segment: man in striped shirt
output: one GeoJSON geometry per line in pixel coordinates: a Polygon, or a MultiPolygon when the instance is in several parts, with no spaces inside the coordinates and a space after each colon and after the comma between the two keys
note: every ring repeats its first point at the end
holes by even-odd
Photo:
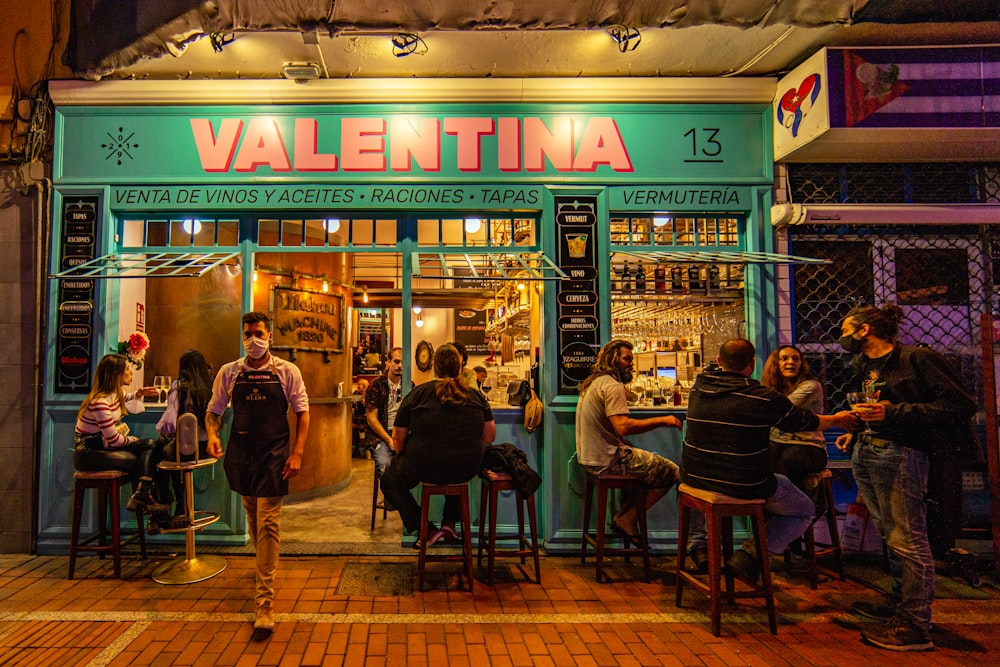
{"type": "MultiPolygon", "coordinates": [[[[781,554],[809,525],[816,511],[812,500],[786,477],[772,473],[769,451],[769,433],[772,426],[788,432],[824,430],[834,427],[849,429],[856,427],[856,418],[849,410],[830,415],[818,415],[793,405],[785,395],[752,379],[756,352],[752,343],[744,339],[731,339],[721,346],[716,365],[710,365],[697,377],[689,396],[686,431],[682,454],[681,481],[694,487],[743,499],[766,499],[765,508],[771,516],[765,527],[770,554],[781,554]]],[[[757,582],[760,555],[752,541],[747,541],[732,557],[729,566],[734,575],[751,582],[757,582]]],[[[708,566],[703,516],[694,513],[688,550],[696,567],[702,570],[708,566]]]]}

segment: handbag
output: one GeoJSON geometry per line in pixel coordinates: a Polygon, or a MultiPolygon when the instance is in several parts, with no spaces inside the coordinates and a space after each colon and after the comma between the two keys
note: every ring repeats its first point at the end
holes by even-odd
{"type": "Polygon", "coordinates": [[[520,407],[524,407],[531,398],[531,390],[528,382],[524,380],[511,380],[507,387],[507,401],[508,405],[520,407]]]}

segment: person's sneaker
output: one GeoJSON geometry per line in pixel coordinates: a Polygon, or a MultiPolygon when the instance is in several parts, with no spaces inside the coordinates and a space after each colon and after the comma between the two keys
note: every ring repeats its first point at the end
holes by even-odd
{"type": "Polygon", "coordinates": [[[689,572],[703,574],[708,572],[709,568],[709,560],[707,547],[699,547],[692,550],[688,555],[688,561],[687,568],[689,572]]]}
{"type": "Polygon", "coordinates": [[[890,601],[869,602],[865,601],[857,601],[852,606],[852,611],[860,615],[870,619],[882,622],[886,622],[893,618],[896,614],[896,605],[890,601]]]}
{"type": "Polygon", "coordinates": [[[887,622],[861,632],[862,640],[874,646],[888,650],[904,652],[909,651],[924,651],[933,650],[934,646],[927,631],[920,628],[901,616],[895,615],[887,622]]]}
{"type": "Polygon", "coordinates": [[[749,552],[744,549],[738,549],[733,554],[727,564],[730,573],[737,578],[751,585],[756,585],[759,577],[759,566],[756,560],[749,552]]]}
{"type": "Polygon", "coordinates": [[[253,627],[255,639],[264,639],[272,633],[275,625],[272,610],[270,605],[262,605],[257,607],[256,611],[255,620],[253,627]]]}

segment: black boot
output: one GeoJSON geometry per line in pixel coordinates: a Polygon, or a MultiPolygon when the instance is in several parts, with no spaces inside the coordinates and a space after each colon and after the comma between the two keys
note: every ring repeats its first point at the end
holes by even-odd
{"type": "Polygon", "coordinates": [[[135,512],[141,504],[150,512],[165,511],[168,507],[157,502],[152,495],[152,480],[148,478],[140,478],[139,484],[126,505],[126,509],[135,512]]]}

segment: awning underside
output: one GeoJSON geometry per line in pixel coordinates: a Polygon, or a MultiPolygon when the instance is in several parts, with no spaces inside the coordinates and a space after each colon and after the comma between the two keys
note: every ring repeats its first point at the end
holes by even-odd
{"type": "Polygon", "coordinates": [[[194,253],[165,252],[161,253],[114,253],[102,256],[49,276],[60,280],[73,279],[101,279],[197,277],[220,265],[238,265],[239,252],[221,253],[194,253]]]}
{"type": "Polygon", "coordinates": [[[709,251],[705,250],[691,251],[648,251],[626,250],[615,248],[612,254],[621,254],[651,263],[700,264],[829,264],[830,260],[805,257],[775,253],[742,251],[709,251]]]}
{"type": "Polygon", "coordinates": [[[519,253],[457,253],[435,252],[413,252],[412,273],[413,277],[451,279],[458,278],[488,280],[559,280],[568,279],[568,275],[541,252],[519,253]]]}

